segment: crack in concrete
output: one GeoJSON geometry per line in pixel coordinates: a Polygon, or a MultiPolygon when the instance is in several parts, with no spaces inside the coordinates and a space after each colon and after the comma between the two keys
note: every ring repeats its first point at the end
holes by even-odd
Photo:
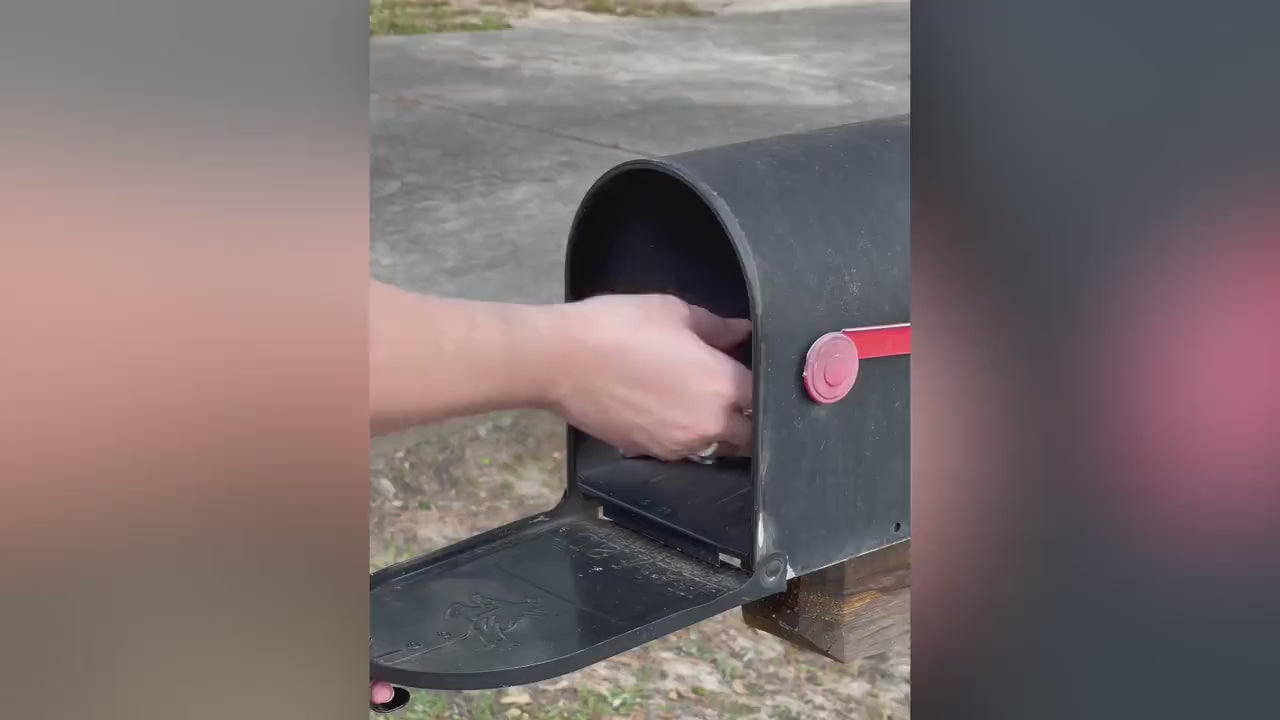
{"type": "Polygon", "coordinates": [[[491,117],[484,114],[451,105],[432,95],[414,92],[412,99],[431,108],[515,129],[539,133],[566,140],[609,150],[617,151],[645,158],[655,158],[658,154],[624,146],[574,135],[523,123],[491,117]]]}

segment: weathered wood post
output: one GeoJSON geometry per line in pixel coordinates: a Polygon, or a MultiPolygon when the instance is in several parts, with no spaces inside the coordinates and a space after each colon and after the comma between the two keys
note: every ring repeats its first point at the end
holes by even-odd
{"type": "Polygon", "coordinates": [[[848,662],[908,644],[910,635],[910,544],[908,540],[791,580],[785,592],[745,604],[742,609],[743,619],[751,627],[768,632],[803,648],[842,662],[848,662]]]}

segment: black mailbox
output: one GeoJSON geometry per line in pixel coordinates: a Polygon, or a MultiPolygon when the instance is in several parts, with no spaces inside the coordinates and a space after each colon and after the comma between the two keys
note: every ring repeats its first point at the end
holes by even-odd
{"type": "Polygon", "coordinates": [[[570,429],[566,493],[555,508],[371,575],[371,675],[395,685],[439,689],[478,689],[529,683],[576,670],[721,612],[784,590],[787,580],[910,538],[909,443],[909,260],[910,212],[909,118],[900,117],[625,163],[604,174],[583,199],[568,242],[566,288],[569,301],[604,293],[670,293],[724,316],[752,318],[754,335],[738,356],[754,372],[753,458],[704,464],[625,458],[617,449],[570,429]]]}

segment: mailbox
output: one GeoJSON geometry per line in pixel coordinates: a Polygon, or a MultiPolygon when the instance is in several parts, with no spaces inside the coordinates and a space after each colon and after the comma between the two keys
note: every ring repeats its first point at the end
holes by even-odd
{"type": "Polygon", "coordinates": [[[784,590],[787,580],[909,539],[909,263],[910,203],[909,117],[899,117],[624,163],[607,172],[586,194],[571,228],[566,261],[566,297],[572,301],[603,293],[670,293],[726,317],[750,317],[754,334],[735,355],[753,371],[753,453],[749,459],[722,459],[710,464],[624,457],[619,450],[570,427],[565,495],[555,508],[371,575],[371,676],[401,686],[438,689],[482,689],[535,682],[578,669],[737,606],[784,590]]]}

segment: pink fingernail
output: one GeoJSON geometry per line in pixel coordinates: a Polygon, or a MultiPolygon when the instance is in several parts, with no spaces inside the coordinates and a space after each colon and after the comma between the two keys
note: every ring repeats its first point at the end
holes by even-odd
{"type": "Polygon", "coordinates": [[[371,692],[371,697],[373,704],[378,705],[384,704],[389,702],[395,697],[394,689],[389,684],[382,682],[377,682],[372,685],[371,692]]]}

